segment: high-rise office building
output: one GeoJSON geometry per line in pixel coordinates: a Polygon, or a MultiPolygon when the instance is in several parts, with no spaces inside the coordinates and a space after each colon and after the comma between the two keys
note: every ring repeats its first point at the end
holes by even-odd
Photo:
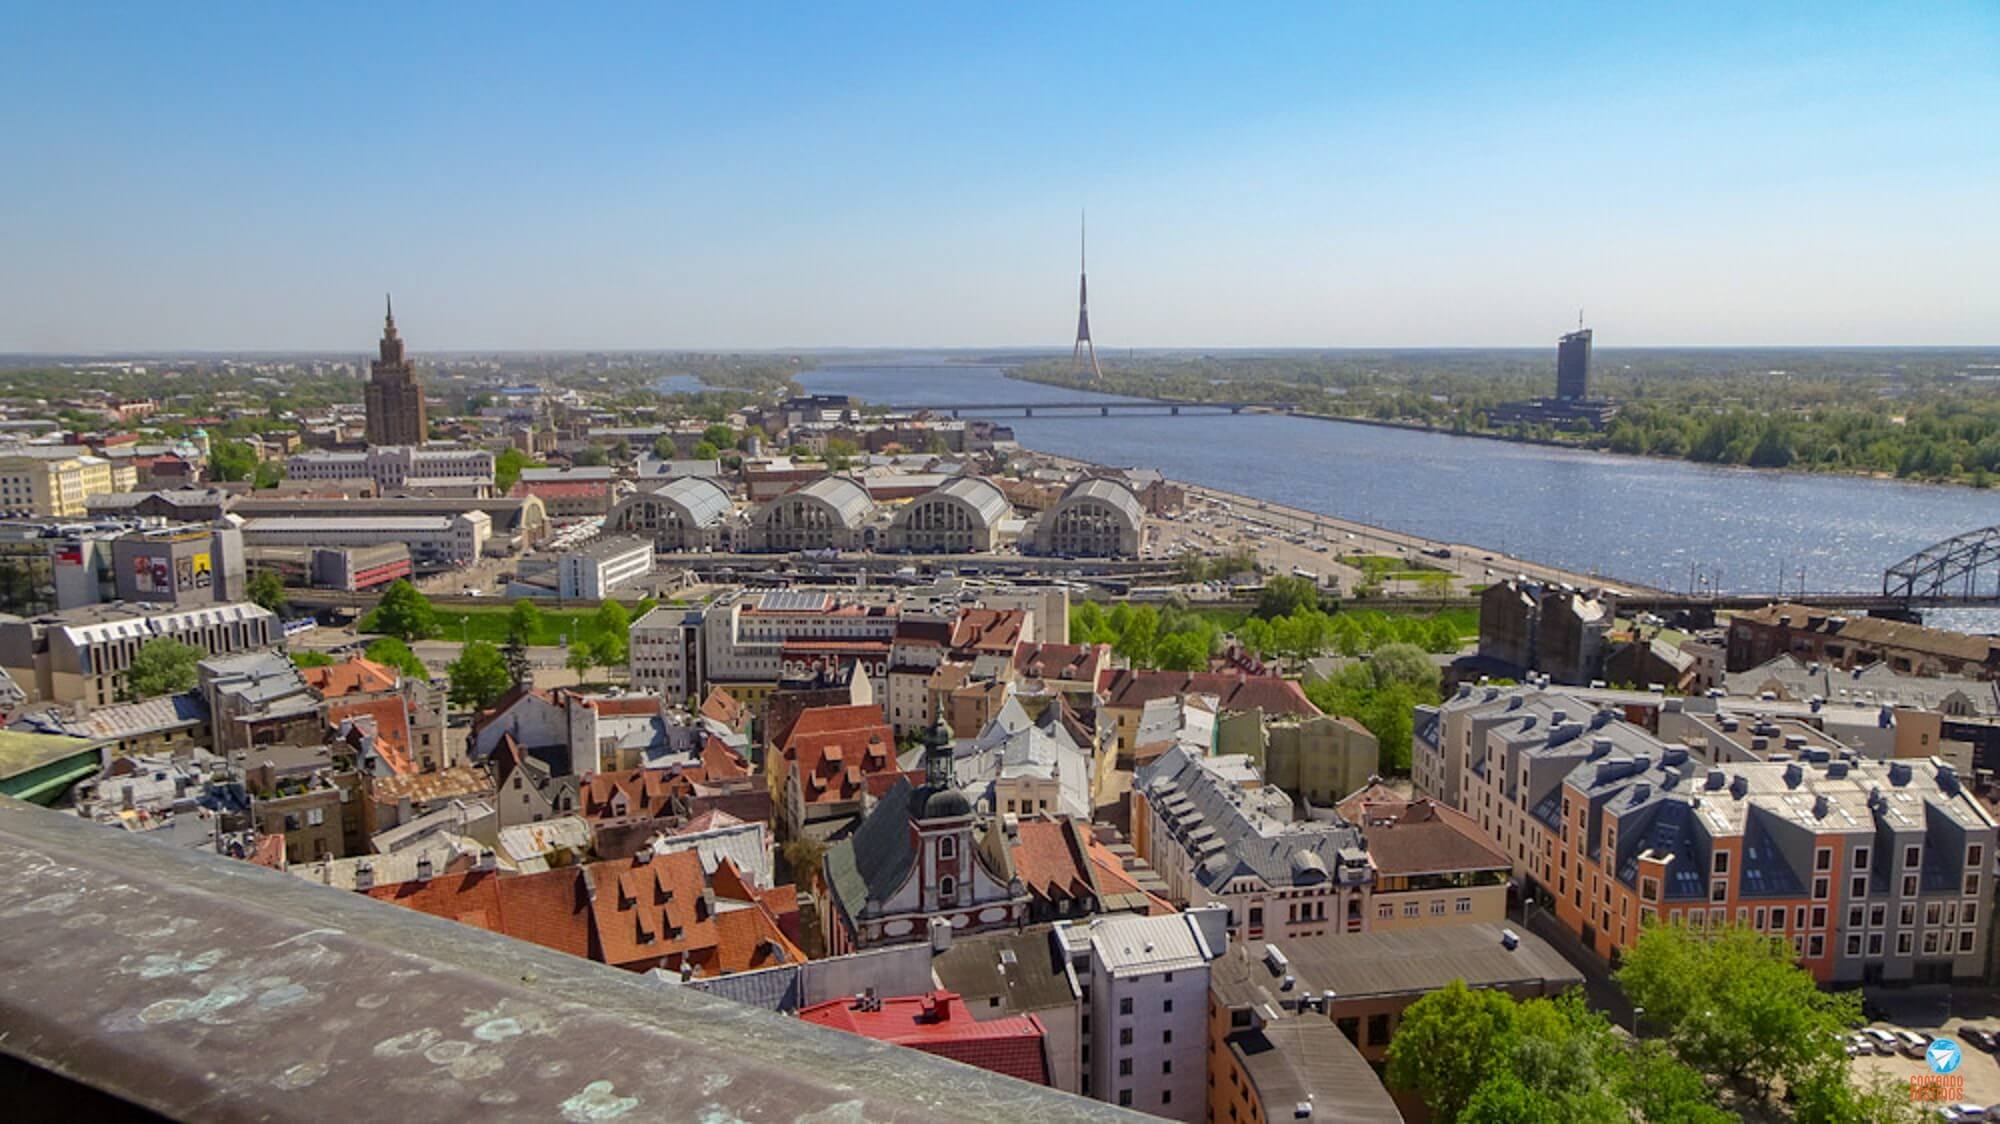
{"type": "Polygon", "coordinates": [[[1589,398],[1589,376],[1592,342],[1592,332],[1588,329],[1580,329],[1561,337],[1558,350],[1557,397],[1563,400],[1580,400],[1589,398]]]}
{"type": "Polygon", "coordinates": [[[419,446],[427,440],[428,430],[423,390],[407,357],[393,318],[393,307],[389,306],[386,313],[384,333],[379,346],[379,358],[371,363],[371,377],[365,389],[366,421],[366,440],[371,445],[419,446]]]}

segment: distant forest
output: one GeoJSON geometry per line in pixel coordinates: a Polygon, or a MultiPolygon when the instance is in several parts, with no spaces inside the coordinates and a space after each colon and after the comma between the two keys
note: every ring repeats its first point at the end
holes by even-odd
{"type": "Polygon", "coordinates": [[[1487,411],[1500,403],[1554,394],[1554,348],[1544,349],[1108,355],[1101,382],[1074,371],[1067,359],[1034,361],[1014,373],[1028,380],[1138,396],[1286,402],[1310,413],[1554,442],[1605,451],[1768,468],[1871,474],[1989,486],[2000,477],[2000,349],[1597,349],[1592,364],[1592,394],[1619,400],[1620,413],[1603,433],[1575,433],[1540,427],[1497,430],[1487,424],[1487,411]]]}

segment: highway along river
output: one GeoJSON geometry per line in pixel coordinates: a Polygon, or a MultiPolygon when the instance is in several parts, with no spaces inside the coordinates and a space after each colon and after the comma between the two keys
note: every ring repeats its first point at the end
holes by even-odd
{"type": "MultiPolygon", "coordinates": [[[[2000,521],[2000,497],[1987,491],[1851,477],[1762,472],[1274,415],[1003,417],[1026,448],[1112,465],[1154,467],[1172,478],[1433,538],[1490,547],[1542,563],[1668,589],[1686,589],[1695,568],[1726,590],[1764,593],[1783,586],[1818,591],[1879,590],[1883,568],[1936,541],[2000,521]]],[[[1121,400],[1007,378],[997,366],[918,366],[827,366],[800,377],[806,390],[893,404],[1121,400]]]]}

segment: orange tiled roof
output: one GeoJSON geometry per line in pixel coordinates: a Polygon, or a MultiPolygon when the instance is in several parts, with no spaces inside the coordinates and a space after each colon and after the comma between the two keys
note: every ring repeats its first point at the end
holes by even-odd
{"type": "Polygon", "coordinates": [[[1031,894],[1052,901],[1087,899],[1093,895],[1087,865],[1089,860],[1071,822],[1066,820],[1023,819],[1018,824],[1018,834],[1012,848],[1012,856],[1017,875],[1031,894]]]}
{"type": "Polygon", "coordinates": [[[418,804],[458,797],[486,795],[492,793],[494,786],[488,774],[480,768],[464,765],[430,773],[414,773],[373,780],[369,785],[371,798],[378,803],[393,804],[406,797],[418,804]]]}
{"type": "Polygon", "coordinates": [[[744,709],[740,701],[722,687],[712,687],[699,708],[700,715],[722,723],[734,729],[739,727],[743,719],[744,709]]]}
{"type": "Polygon", "coordinates": [[[594,887],[591,910],[603,962],[616,966],[644,967],[716,945],[718,939],[713,911],[704,895],[705,881],[698,853],[690,850],[657,855],[642,863],[638,858],[593,863],[588,866],[594,887]]]}
{"type": "Polygon", "coordinates": [[[377,693],[395,690],[401,680],[397,671],[389,666],[361,657],[353,657],[343,662],[321,667],[301,669],[301,673],[309,687],[323,699],[337,698],[356,693],[377,693]]]}
{"type": "Polygon", "coordinates": [[[1025,610],[972,608],[963,611],[953,625],[951,647],[955,649],[971,649],[979,652],[1013,654],[1020,642],[1027,618],[1025,610]]]}
{"type": "Polygon", "coordinates": [[[639,768],[627,770],[589,774],[584,778],[580,794],[582,815],[587,819],[626,818],[656,818],[669,813],[672,774],[662,770],[639,768]],[[626,809],[621,813],[616,808],[615,802],[622,793],[626,809]]]}
{"type": "Polygon", "coordinates": [[[327,708],[326,722],[335,729],[348,720],[364,720],[372,727],[376,750],[398,775],[415,772],[409,753],[410,733],[407,703],[400,695],[357,702],[331,705],[327,708]]]}

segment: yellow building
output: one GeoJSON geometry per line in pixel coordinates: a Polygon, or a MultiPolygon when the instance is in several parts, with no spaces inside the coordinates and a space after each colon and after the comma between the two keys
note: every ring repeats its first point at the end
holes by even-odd
{"type": "Polygon", "coordinates": [[[85,516],[87,497],[114,492],[112,468],[106,459],[60,447],[41,447],[31,451],[16,451],[0,457],[0,515],[78,518],[85,516]]]}
{"type": "Polygon", "coordinates": [[[1341,815],[1364,830],[1375,877],[1368,931],[1376,932],[1473,924],[1505,924],[1510,860],[1479,829],[1469,816],[1424,797],[1408,799],[1378,783],[1371,783],[1343,800],[1338,807],[1341,815]]]}

